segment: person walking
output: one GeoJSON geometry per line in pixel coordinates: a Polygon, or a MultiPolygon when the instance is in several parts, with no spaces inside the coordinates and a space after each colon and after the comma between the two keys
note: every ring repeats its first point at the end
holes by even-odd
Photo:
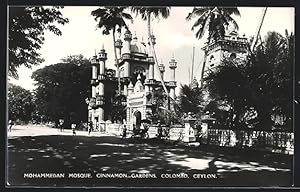
{"type": "Polygon", "coordinates": [[[122,137],[121,139],[122,139],[126,138],[127,132],[126,124],[125,126],[124,124],[122,137]]]}
{"type": "Polygon", "coordinates": [[[11,132],[13,124],[12,120],[9,120],[8,125],[8,131],[11,132]]]}
{"type": "Polygon", "coordinates": [[[59,131],[62,132],[63,131],[64,121],[63,119],[59,119],[59,131]]]}
{"type": "Polygon", "coordinates": [[[76,124],[74,123],[72,124],[71,125],[73,136],[76,136],[76,130],[75,132],[76,124]]]}
{"type": "Polygon", "coordinates": [[[90,121],[88,127],[88,133],[90,136],[90,132],[91,133],[93,129],[93,125],[92,121],[90,121]]]}

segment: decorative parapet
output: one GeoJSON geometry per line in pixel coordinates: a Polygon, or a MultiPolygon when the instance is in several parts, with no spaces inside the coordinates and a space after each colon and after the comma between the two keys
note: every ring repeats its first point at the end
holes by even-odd
{"type": "Polygon", "coordinates": [[[177,87],[177,85],[176,81],[171,81],[167,83],[168,87],[173,88],[177,87]]]}
{"type": "Polygon", "coordinates": [[[103,74],[99,74],[101,75],[98,75],[98,80],[100,81],[104,81],[106,78],[107,77],[103,74]]]}
{"type": "Polygon", "coordinates": [[[146,85],[155,85],[156,84],[156,80],[154,79],[146,79],[144,83],[146,85]]]}
{"type": "Polygon", "coordinates": [[[148,57],[147,60],[149,63],[154,64],[155,62],[153,57],[148,57]]]}
{"type": "Polygon", "coordinates": [[[122,60],[127,60],[131,59],[131,55],[128,53],[123,53],[122,56],[122,60]]]}

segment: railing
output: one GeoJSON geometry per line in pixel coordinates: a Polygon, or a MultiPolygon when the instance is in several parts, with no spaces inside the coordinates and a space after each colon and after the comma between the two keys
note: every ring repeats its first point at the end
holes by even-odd
{"type": "Polygon", "coordinates": [[[207,136],[203,140],[206,144],[230,147],[250,147],[259,149],[268,150],[274,152],[281,152],[291,154],[293,154],[294,148],[294,134],[289,132],[274,132],[246,130],[236,130],[214,129],[208,129],[207,136]]]}

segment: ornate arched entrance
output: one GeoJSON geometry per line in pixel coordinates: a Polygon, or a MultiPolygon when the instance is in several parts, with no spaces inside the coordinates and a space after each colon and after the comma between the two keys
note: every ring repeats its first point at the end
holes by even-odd
{"type": "Polygon", "coordinates": [[[135,121],[135,125],[137,129],[140,129],[141,125],[141,112],[139,111],[135,111],[134,113],[135,121]]]}

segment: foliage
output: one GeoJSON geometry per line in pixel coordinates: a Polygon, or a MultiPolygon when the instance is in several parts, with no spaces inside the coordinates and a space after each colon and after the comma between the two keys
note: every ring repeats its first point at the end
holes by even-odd
{"type": "Polygon", "coordinates": [[[32,94],[30,91],[23,88],[22,87],[11,84],[9,84],[8,87],[8,107],[9,119],[13,121],[22,121],[26,123],[31,120],[35,107],[34,103],[34,99],[32,94]]]}
{"type": "Polygon", "coordinates": [[[81,55],[76,56],[72,56],[62,59],[62,63],[47,66],[32,73],[32,77],[36,82],[37,87],[35,91],[37,109],[40,115],[44,115],[47,120],[58,121],[58,119],[63,118],[67,124],[71,121],[76,121],[75,123],[82,121],[87,121],[87,105],[84,100],[90,96],[90,87],[91,71],[90,62],[81,55]]]}
{"type": "Polygon", "coordinates": [[[222,64],[213,72],[209,74],[206,80],[210,95],[215,101],[227,105],[227,118],[230,119],[232,127],[255,127],[261,130],[269,130],[279,124],[286,127],[291,128],[292,108],[292,70],[294,55],[294,35],[291,34],[284,37],[275,32],[269,32],[262,43],[253,53],[248,59],[238,59],[234,60],[228,59],[223,60],[222,64]],[[282,121],[274,120],[280,118],[282,121]]]}
{"type": "Polygon", "coordinates": [[[56,27],[55,22],[63,25],[69,22],[67,18],[63,18],[61,11],[62,7],[54,7],[50,8],[42,7],[23,7],[10,7],[9,10],[9,76],[16,78],[18,78],[17,69],[23,65],[29,68],[33,65],[40,64],[43,60],[40,53],[38,51],[44,43],[44,33],[46,29],[52,32],[56,35],[61,35],[61,31],[56,27]]]}
{"type": "Polygon", "coordinates": [[[123,103],[126,103],[126,97],[123,95],[116,95],[113,97],[113,101],[112,104],[113,104],[112,108],[110,112],[112,120],[113,121],[117,121],[122,122],[124,118],[125,120],[126,118],[126,104],[123,103]]]}
{"type": "Polygon", "coordinates": [[[200,39],[204,35],[207,28],[209,33],[208,36],[209,43],[211,39],[216,40],[220,38],[223,38],[225,34],[225,29],[230,25],[228,24],[233,24],[234,29],[238,29],[238,26],[234,19],[230,15],[235,15],[240,16],[240,14],[239,10],[235,7],[195,7],[192,12],[188,14],[187,18],[185,19],[190,20],[196,17],[198,17],[196,21],[192,27],[192,31],[193,30],[198,27],[198,31],[196,33],[196,38],[200,39]]]}
{"type": "Polygon", "coordinates": [[[149,16],[153,15],[154,18],[159,18],[160,16],[165,19],[169,17],[170,13],[170,7],[150,7],[144,6],[142,7],[131,7],[132,11],[136,13],[136,15],[140,15],[143,20],[147,20],[149,17],[149,16]]]}
{"type": "Polygon", "coordinates": [[[182,111],[182,112],[187,113],[192,112],[193,114],[197,114],[203,111],[203,96],[202,89],[199,87],[191,87],[187,85],[181,85],[180,102],[180,107],[182,111]]]}
{"type": "Polygon", "coordinates": [[[133,20],[130,14],[123,12],[127,8],[123,6],[115,6],[109,7],[111,6],[107,6],[103,8],[99,8],[91,12],[92,16],[94,16],[96,21],[98,20],[97,28],[102,29],[102,33],[105,35],[109,35],[111,31],[115,32],[116,31],[120,33],[122,28],[124,27],[128,30],[128,27],[125,21],[125,19],[129,20],[133,20]]]}
{"type": "Polygon", "coordinates": [[[167,125],[178,124],[183,124],[182,120],[180,116],[181,112],[177,106],[177,104],[174,105],[174,109],[172,106],[171,108],[171,103],[170,99],[163,91],[161,87],[155,90],[153,94],[152,103],[152,114],[148,113],[147,115],[149,120],[151,120],[152,124],[157,124],[159,123],[167,125]]]}

